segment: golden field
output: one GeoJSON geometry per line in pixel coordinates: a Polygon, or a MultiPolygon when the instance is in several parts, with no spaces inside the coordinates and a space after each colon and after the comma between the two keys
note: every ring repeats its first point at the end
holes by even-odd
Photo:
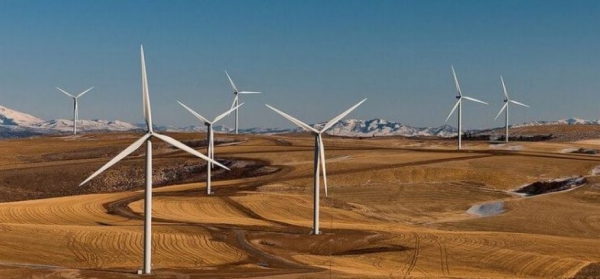
{"type": "MultiPolygon", "coordinates": [[[[313,138],[306,134],[266,136],[250,135],[216,135],[224,144],[216,146],[216,158],[225,160],[232,172],[216,171],[212,196],[205,195],[203,162],[158,142],[154,150],[155,182],[153,205],[153,274],[144,278],[518,278],[600,278],[600,179],[593,170],[600,165],[600,155],[567,153],[578,148],[600,149],[600,140],[567,135],[588,131],[574,124],[557,129],[566,136],[545,142],[516,142],[505,145],[479,141],[463,141],[465,151],[455,151],[455,140],[434,139],[378,138],[361,139],[325,137],[329,197],[321,197],[321,235],[312,235],[313,138]],[[512,190],[535,181],[584,176],[588,182],[572,190],[527,197],[514,194],[512,190]],[[466,213],[470,206],[502,201],[503,212],[486,217],[466,213]]],[[[137,152],[83,187],[77,185],[137,138],[137,134],[86,134],[81,136],[51,137],[0,141],[0,278],[134,278],[142,263],[143,149],[137,152]]],[[[184,133],[171,136],[189,142],[204,138],[204,134],[184,133]]]]}

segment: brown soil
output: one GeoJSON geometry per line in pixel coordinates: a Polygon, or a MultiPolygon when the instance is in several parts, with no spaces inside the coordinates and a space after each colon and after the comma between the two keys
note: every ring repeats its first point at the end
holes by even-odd
{"type": "MultiPolygon", "coordinates": [[[[199,160],[156,143],[154,181],[170,185],[153,189],[153,274],[147,278],[405,278],[584,278],[595,275],[600,257],[598,250],[600,226],[600,178],[588,175],[600,162],[600,158],[588,155],[558,153],[571,143],[517,143],[493,148],[486,142],[471,141],[464,144],[465,151],[455,151],[455,143],[449,140],[392,138],[352,139],[325,137],[329,197],[321,196],[321,235],[311,235],[313,210],[312,188],[313,138],[303,133],[290,136],[248,136],[218,135],[237,144],[217,147],[216,156],[233,168],[232,173],[217,172],[218,180],[213,184],[214,195],[206,196],[204,183],[195,171],[199,160]],[[571,191],[522,199],[507,192],[519,186],[553,178],[586,176],[588,183],[571,191]],[[504,202],[505,212],[496,216],[477,218],[464,213],[471,205],[500,200],[504,202]],[[195,183],[180,184],[186,178],[195,183]]],[[[76,185],[108,160],[107,154],[118,152],[135,140],[135,134],[121,134],[0,141],[0,190],[9,197],[55,195],[65,197],[0,203],[0,278],[139,278],[134,274],[141,264],[143,205],[143,192],[125,189],[140,189],[143,158],[139,152],[92,181],[88,188],[111,193],[70,196],[76,185]]],[[[197,140],[197,134],[173,134],[179,140],[197,140]]]]}

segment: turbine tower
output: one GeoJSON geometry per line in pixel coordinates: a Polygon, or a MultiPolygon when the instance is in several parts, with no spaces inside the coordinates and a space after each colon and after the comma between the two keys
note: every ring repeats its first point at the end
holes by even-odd
{"type": "Polygon", "coordinates": [[[239,94],[259,94],[262,92],[246,91],[239,91],[230,77],[227,72],[226,70],[225,72],[232,87],[233,91],[235,97],[234,98],[231,108],[235,108],[235,134],[238,134],[239,114],[239,94]]]}
{"type": "Polygon", "coordinates": [[[152,126],[152,120],[147,78],[143,47],[144,46],[140,46],[141,56],[142,88],[143,100],[143,110],[145,121],[147,125],[147,129],[145,134],[90,176],[79,185],[83,185],[136,150],[146,142],[146,161],[145,184],[144,213],[144,258],[142,274],[151,274],[151,240],[152,186],[152,146],[151,139],[156,138],[168,143],[180,149],[226,169],[228,168],[202,154],[182,143],[170,137],[154,132],[152,126]]]}
{"type": "Polygon", "coordinates": [[[93,86],[75,96],[69,93],[58,87],[56,87],[58,90],[65,94],[73,99],[74,105],[73,110],[74,108],[73,115],[73,134],[76,134],[77,125],[78,117],[78,98],[82,96],[89,91],[94,88],[93,86]]]}
{"type": "Polygon", "coordinates": [[[448,116],[445,121],[447,122],[450,117],[458,107],[458,150],[462,150],[462,100],[465,99],[471,101],[477,102],[488,105],[488,103],[482,101],[471,97],[465,96],[463,96],[460,87],[454,68],[451,66],[456,88],[458,94],[456,97],[457,101],[452,110],[448,116]]]}
{"type": "Polygon", "coordinates": [[[496,120],[502,112],[503,111],[505,110],[505,142],[508,143],[509,141],[509,106],[508,108],[509,103],[511,103],[529,108],[529,106],[525,104],[512,100],[508,97],[507,90],[502,76],[500,76],[501,81],[505,98],[504,101],[505,104],[499,112],[495,119],[496,120]]]}
{"type": "MultiPolygon", "coordinates": [[[[208,157],[214,160],[214,139],[213,124],[214,124],[231,113],[234,110],[243,105],[243,103],[236,107],[232,108],[218,116],[212,121],[210,121],[182,103],[178,101],[177,102],[186,109],[193,115],[207,126],[207,153],[208,157]]],[[[211,175],[212,163],[208,162],[207,165],[207,194],[210,195],[214,193],[211,190],[211,175]]]]}
{"type": "Polygon", "coordinates": [[[316,235],[320,234],[319,225],[319,196],[320,192],[319,185],[319,166],[321,166],[323,173],[323,181],[326,198],[328,196],[325,159],[325,151],[322,138],[322,134],[329,129],[344,117],[368,99],[364,98],[363,100],[328,122],[319,130],[318,130],[295,118],[279,110],[268,105],[265,105],[293,123],[314,135],[314,180],[314,201],[313,224],[313,229],[312,234],[316,235]]]}

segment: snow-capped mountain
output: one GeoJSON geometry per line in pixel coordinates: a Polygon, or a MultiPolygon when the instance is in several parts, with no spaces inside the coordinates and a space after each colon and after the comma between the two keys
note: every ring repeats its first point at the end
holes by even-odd
{"type": "Polygon", "coordinates": [[[586,125],[600,125],[600,120],[589,120],[577,118],[570,118],[566,119],[563,119],[555,121],[535,121],[518,124],[511,125],[511,127],[517,128],[520,127],[539,126],[544,125],[573,125],[577,124],[586,125]]]}
{"type": "MultiPolygon", "coordinates": [[[[353,137],[394,136],[417,137],[452,137],[457,135],[457,129],[448,125],[437,127],[415,127],[382,119],[360,120],[351,119],[338,122],[326,133],[330,135],[353,137]]],[[[45,121],[32,115],[0,106],[0,138],[27,137],[46,134],[70,133],[72,129],[72,120],[58,119],[45,121]]],[[[79,120],[78,125],[78,131],[85,132],[137,131],[145,129],[145,124],[133,124],[117,120],[113,121],[101,120],[79,120]]],[[[569,118],[556,121],[536,121],[513,125],[512,127],[523,127],[545,125],[572,125],[576,124],[589,125],[600,125],[600,120],[594,121],[576,118],[569,118]]],[[[243,134],[277,134],[301,132],[302,128],[290,128],[286,129],[274,128],[252,128],[239,130],[243,134]]],[[[179,132],[199,132],[206,131],[206,126],[190,126],[182,127],[160,126],[155,125],[155,131],[179,132]]],[[[230,133],[233,129],[223,126],[214,126],[215,132],[230,133]]],[[[322,128],[326,123],[319,123],[311,125],[318,129],[322,128]]],[[[478,133],[483,130],[471,130],[466,132],[478,133]]]]}
{"type": "MultiPolygon", "coordinates": [[[[20,112],[0,105],[0,138],[10,138],[27,137],[46,134],[68,133],[72,131],[73,120],[59,119],[45,121],[29,114],[20,112]]],[[[96,132],[121,131],[139,130],[140,128],[136,125],[121,121],[91,120],[79,120],[78,125],[78,131],[87,132],[93,131],[96,132]]]]}
{"type": "MultiPolygon", "coordinates": [[[[97,132],[104,131],[123,131],[138,130],[141,128],[136,125],[130,123],[117,120],[113,121],[101,120],[79,120],[77,124],[77,130],[82,132],[91,131],[97,132]]],[[[38,123],[32,126],[32,127],[41,129],[54,130],[62,132],[69,132],[73,130],[73,121],[64,119],[55,119],[38,123]]]]}
{"type": "MultiPolygon", "coordinates": [[[[404,136],[408,137],[423,136],[451,137],[457,135],[457,129],[448,125],[433,128],[429,127],[414,127],[395,122],[388,121],[383,119],[361,120],[350,119],[348,120],[342,120],[336,124],[326,133],[330,135],[356,137],[390,136],[404,136]]],[[[325,125],[325,123],[320,123],[313,126],[319,129],[325,125]]]]}
{"type": "MultiPolygon", "coordinates": [[[[253,128],[239,129],[239,133],[246,134],[279,134],[299,132],[303,130],[300,128],[267,128],[255,127],[253,128]]],[[[153,126],[154,130],[164,132],[206,132],[207,130],[205,126],[187,126],[183,127],[161,126],[157,126],[153,126]]],[[[235,129],[220,125],[218,125],[213,127],[213,131],[216,133],[229,133],[234,132],[235,129]]],[[[140,129],[141,128],[145,127],[145,124],[139,124],[140,129]]]]}
{"type": "Polygon", "coordinates": [[[34,125],[38,123],[44,122],[44,120],[38,118],[28,114],[21,112],[13,110],[4,106],[0,106],[0,125],[13,126],[29,126],[34,125]]]}

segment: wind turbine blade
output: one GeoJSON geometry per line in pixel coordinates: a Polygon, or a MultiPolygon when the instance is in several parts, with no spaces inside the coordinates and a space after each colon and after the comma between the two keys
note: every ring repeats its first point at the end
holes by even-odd
{"type": "Polygon", "coordinates": [[[284,117],[303,129],[310,132],[319,133],[319,131],[303,122],[285,113],[266,104],[266,106],[273,110],[284,117]]]}
{"type": "Polygon", "coordinates": [[[238,95],[235,95],[235,97],[232,103],[231,108],[231,109],[235,109],[234,108],[238,99],[238,95]]]}
{"type": "Polygon", "coordinates": [[[495,118],[495,120],[500,116],[503,111],[507,108],[508,104],[509,103],[505,103],[504,105],[499,112],[495,118]]]}
{"type": "Polygon", "coordinates": [[[509,102],[522,106],[530,108],[528,107],[531,107],[527,105],[513,100],[509,100],[509,102]]]}
{"type": "Polygon", "coordinates": [[[456,89],[460,96],[462,96],[462,94],[458,80],[454,69],[452,65],[451,67],[455,83],[455,85],[456,89]]]}
{"type": "Polygon", "coordinates": [[[141,52],[142,83],[143,103],[143,110],[146,123],[147,123],[148,131],[152,132],[152,121],[150,105],[147,76],[146,70],[145,57],[143,48],[142,44],[140,48],[141,52]]]}
{"type": "Polygon", "coordinates": [[[201,121],[211,123],[210,121],[209,121],[204,117],[197,113],[193,110],[182,103],[178,101],[177,102],[192,114],[198,119],[201,121]]]}
{"type": "Polygon", "coordinates": [[[364,99],[352,107],[345,111],[341,114],[331,120],[322,128],[320,132],[322,133],[330,128],[334,125],[344,117],[360,105],[368,99],[366,98],[364,99]]]}
{"type": "Polygon", "coordinates": [[[323,177],[325,194],[326,198],[328,195],[328,191],[327,180],[326,171],[325,156],[325,152],[323,143],[322,136],[321,134],[318,135],[319,141],[319,150],[321,165],[323,173],[323,177]]]}
{"type": "Polygon", "coordinates": [[[80,97],[94,88],[94,86],[91,87],[77,95],[76,98],[79,98],[80,97]]]}
{"type": "Polygon", "coordinates": [[[85,184],[95,177],[127,156],[139,148],[151,135],[150,133],[147,133],[124,150],[107,163],[86,179],[86,180],[79,184],[79,186],[81,186],[85,184]]]}
{"type": "Polygon", "coordinates": [[[446,119],[445,122],[447,122],[450,117],[457,108],[459,104],[461,101],[461,99],[459,99],[456,103],[455,105],[446,119]]]}
{"type": "Polygon", "coordinates": [[[238,92],[238,94],[259,94],[262,92],[247,91],[242,91],[238,92]]]}
{"type": "Polygon", "coordinates": [[[507,90],[502,76],[500,76],[503,89],[503,90],[506,100],[509,100],[508,93],[507,95],[507,90]]]}
{"type": "Polygon", "coordinates": [[[465,96],[461,97],[463,98],[471,101],[478,102],[484,104],[489,105],[489,104],[485,102],[471,97],[465,96]]]}
{"type": "Polygon", "coordinates": [[[234,83],[228,74],[226,70],[225,72],[232,87],[235,92],[238,92],[238,90],[235,85],[234,83]]]}
{"type": "Polygon", "coordinates": [[[168,136],[155,133],[152,134],[152,135],[176,147],[193,155],[205,160],[206,161],[210,163],[211,162],[220,167],[229,170],[227,167],[219,163],[195,150],[184,144],[168,136]]]}
{"type": "Polygon", "coordinates": [[[232,112],[242,106],[245,103],[243,103],[237,106],[232,108],[218,116],[212,121],[212,125],[213,124],[218,121],[227,116],[232,112]]]}
{"type": "Polygon", "coordinates": [[[58,87],[55,88],[57,89],[68,96],[72,98],[76,98],[76,97],[65,91],[58,87]]]}

